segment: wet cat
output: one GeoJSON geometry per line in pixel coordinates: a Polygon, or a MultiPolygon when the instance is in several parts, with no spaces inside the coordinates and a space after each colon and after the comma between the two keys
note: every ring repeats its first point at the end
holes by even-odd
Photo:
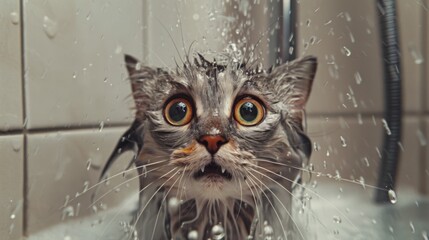
{"type": "Polygon", "coordinates": [[[254,62],[238,63],[227,57],[223,62],[209,61],[198,54],[192,63],[187,56],[183,66],[172,71],[147,67],[131,56],[125,56],[126,67],[129,73],[135,106],[135,121],[119,142],[103,171],[103,176],[119,154],[130,149],[137,153],[133,162],[138,170],[140,183],[140,207],[133,222],[134,236],[140,239],[256,239],[268,237],[275,239],[294,239],[294,222],[291,216],[292,189],[295,183],[299,183],[301,166],[307,164],[311,153],[311,143],[303,128],[304,108],[310,93],[317,66],[317,58],[310,56],[266,70],[254,67],[254,62]]]}

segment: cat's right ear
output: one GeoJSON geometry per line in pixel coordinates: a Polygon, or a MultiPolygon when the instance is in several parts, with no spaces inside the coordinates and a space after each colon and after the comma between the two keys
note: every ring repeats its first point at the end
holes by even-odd
{"type": "Polygon", "coordinates": [[[132,90],[132,94],[135,102],[136,110],[136,118],[144,119],[144,113],[147,109],[147,107],[150,101],[149,90],[150,89],[146,89],[148,85],[148,80],[152,80],[155,78],[156,72],[154,69],[144,66],[142,66],[141,62],[135,58],[129,55],[125,54],[124,58],[126,67],[128,72],[132,90]]]}
{"type": "Polygon", "coordinates": [[[133,75],[138,69],[138,65],[140,64],[141,65],[139,60],[138,60],[132,56],[125,53],[124,58],[129,75],[133,75]]]}
{"type": "Polygon", "coordinates": [[[135,58],[129,55],[125,54],[124,58],[126,66],[131,82],[132,92],[133,90],[133,95],[137,92],[142,90],[141,81],[145,79],[142,78],[145,78],[150,77],[151,74],[146,74],[143,72],[147,71],[147,68],[143,69],[142,66],[141,62],[135,58]]]}

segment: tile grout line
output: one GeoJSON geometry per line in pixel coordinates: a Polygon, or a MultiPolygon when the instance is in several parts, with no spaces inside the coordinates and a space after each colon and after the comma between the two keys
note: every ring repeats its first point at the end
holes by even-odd
{"type": "Polygon", "coordinates": [[[143,60],[146,65],[149,61],[149,36],[148,38],[149,30],[149,18],[147,13],[149,9],[149,2],[147,1],[142,1],[142,26],[142,40],[143,60]]]}
{"type": "MultiPolygon", "coordinates": [[[[421,78],[420,80],[422,84],[420,92],[420,99],[422,102],[422,109],[423,109],[420,113],[419,122],[420,128],[423,134],[426,134],[427,128],[425,119],[426,115],[427,103],[428,100],[426,96],[427,83],[426,82],[427,73],[425,65],[427,65],[428,57],[429,50],[427,49],[429,46],[426,42],[428,39],[428,35],[429,33],[427,29],[428,21],[427,10],[425,6],[421,6],[421,15],[422,13],[421,19],[423,28],[421,32],[422,32],[421,45],[421,50],[423,53],[424,61],[420,71],[421,73],[421,78]]],[[[420,153],[420,165],[419,182],[420,180],[419,189],[420,193],[424,194],[428,194],[427,189],[425,185],[425,172],[428,166],[426,166],[426,153],[428,146],[421,146],[420,153]]],[[[429,0],[426,0],[421,3],[427,6],[429,5],[429,0]]]]}
{"type": "Polygon", "coordinates": [[[21,52],[21,79],[22,83],[21,87],[22,101],[22,116],[23,128],[22,132],[23,136],[23,203],[22,231],[22,235],[25,237],[28,233],[27,229],[28,223],[28,195],[27,197],[28,189],[28,170],[27,159],[28,155],[27,146],[27,120],[26,97],[26,72],[25,57],[24,24],[24,0],[19,0],[20,24],[20,32],[21,44],[20,48],[21,52]]]}

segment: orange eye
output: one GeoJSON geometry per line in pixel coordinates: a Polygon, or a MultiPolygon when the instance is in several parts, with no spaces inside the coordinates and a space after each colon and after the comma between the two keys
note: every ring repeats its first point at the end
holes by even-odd
{"type": "Polygon", "coordinates": [[[192,106],[189,101],[184,98],[174,98],[167,103],[164,109],[164,116],[167,122],[172,125],[177,126],[182,126],[187,124],[192,120],[193,112],[192,106]]]}
{"type": "Polygon", "coordinates": [[[240,124],[244,126],[254,126],[260,123],[263,119],[265,115],[265,109],[261,103],[257,100],[250,97],[245,97],[237,102],[235,105],[234,110],[234,117],[236,121],[240,124]]]}

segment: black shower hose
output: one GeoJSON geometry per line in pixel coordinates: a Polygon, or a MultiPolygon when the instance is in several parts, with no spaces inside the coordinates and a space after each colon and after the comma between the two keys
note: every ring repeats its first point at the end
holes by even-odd
{"type": "Polygon", "coordinates": [[[391,201],[387,190],[394,190],[399,160],[399,155],[401,136],[401,117],[402,113],[401,98],[401,80],[400,51],[398,37],[398,33],[396,9],[396,0],[377,0],[381,33],[383,58],[384,64],[385,98],[385,109],[384,118],[386,122],[383,146],[381,156],[382,156],[379,168],[378,189],[376,190],[375,201],[378,203],[385,203],[391,201]]]}

